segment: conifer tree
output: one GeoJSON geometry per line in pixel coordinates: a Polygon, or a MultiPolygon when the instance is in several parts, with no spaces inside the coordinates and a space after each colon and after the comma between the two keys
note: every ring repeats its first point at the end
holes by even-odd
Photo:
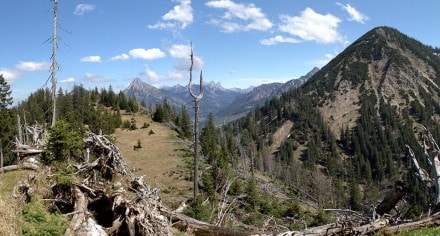
{"type": "Polygon", "coordinates": [[[11,95],[10,87],[4,77],[0,73],[0,117],[1,121],[0,130],[0,147],[3,152],[3,154],[6,158],[5,164],[8,164],[11,160],[8,155],[10,150],[7,148],[11,143],[14,137],[16,128],[15,127],[15,122],[14,118],[15,116],[9,108],[9,107],[13,102],[11,95]]]}

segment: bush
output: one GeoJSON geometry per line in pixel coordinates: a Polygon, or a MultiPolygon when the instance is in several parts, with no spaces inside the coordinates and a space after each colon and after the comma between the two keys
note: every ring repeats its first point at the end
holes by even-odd
{"type": "Polygon", "coordinates": [[[204,197],[202,196],[198,196],[197,198],[192,200],[189,205],[182,213],[188,216],[205,222],[209,222],[210,220],[213,209],[211,209],[210,204],[203,205],[204,197]]]}
{"type": "Polygon", "coordinates": [[[142,125],[141,129],[145,129],[149,128],[150,124],[149,124],[145,122],[144,121],[143,127],[142,125]]]}
{"type": "Polygon", "coordinates": [[[129,120],[124,120],[122,124],[122,129],[130,129],[131,124],[129,120]]]}

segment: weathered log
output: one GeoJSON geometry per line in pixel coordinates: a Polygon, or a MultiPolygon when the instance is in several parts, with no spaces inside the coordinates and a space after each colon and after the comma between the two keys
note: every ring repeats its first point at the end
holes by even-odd
{"type": "Polygon", "coordinates": [[[75,187],[72,188],[72,194],[74,197],[75,204],[74,205],[74,210],[75,214],[74,214],[70,223],[66,231],[65,232],[64,236],[67,236],[76,235],[76,231],[80,228],[81,225],[84,220],[87,209],[87,199],[84,194],[79,188],[75,186],[75,187]]]}
{"type": "Polygon", "coordinates": [[[6,166],[2,168],[0,168],[0,172],[14,171],[17,170],[29,170],[40,171],[40,169],[39,165],[30,163],[22,163],[22,164],[6,166]]]}
{"type": "Polygon", "coordinates": [[[175,212],[162,208],[161,213],[169,218],[173,226],[181,231],[193,233],[189,235],[206,236],[212,236],[216,235],[229,236],[233,236],[235,235],[240,236],[257,235],[261,235],[264,233],[258,230],[248,229],[232,229],[218,226],[206,223],[184,215],[179,213],[175,212]]]}
{"type": "Polygon", "coordinates": [[[421,220],[402,224],[391,226],[387,226],[381,229],[378,233],[381,235],[393,235],[399,233],[411,231],[425,227],[427,227],[440,226],[440,213],[438,213],[431,216],[421,220]]]}
{"type": "Polygon", "coordinates": [[[285,232],[277,234],[279,236],[299,236],[312,235],[316,236],[339,235],[365,235],[374,233],[378,231],[388,225],[388,220],[384,219],[379,219],[370,223],[355,227],[348,224],[335,223],[311,228],[300,231],[293,231],[285,232]]]}

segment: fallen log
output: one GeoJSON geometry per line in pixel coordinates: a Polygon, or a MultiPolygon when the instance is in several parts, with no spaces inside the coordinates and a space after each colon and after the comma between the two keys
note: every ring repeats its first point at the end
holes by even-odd
{"type": "Polygon", "coordinates": [[[74,197],[74,214],[70,223],[66,231],[65,232],[64,236],[67,236],[76,235],[76,232],[80,227],[84,220],[86,214],[88,201],[84,194],[79,188],[75,186],[72,190],[72,194],[74,197]]]}
{"type": "Polygon", "coordinates": [[[0,172],[14,171],[17,170],[29,170],[40,171],[40,166],[36,164],[28,163],[22,163],[22,164],[6,166],[2,168],[0,168],[0,172]]]}
{"type": "Polygon", "coordinates": [[[223,236],[235,236],[264,235],[265,233],[261,231],[250,229],[232,229],[218,226],[206,223],[176,212],[171,211],[167,209],[162,208],[160,210],[162,214],[166,216],[171,222],[173,227],[181,231],[189,233],[189,235],[206,236],[222,235],[223,236]]]}
{"type": "Polygon", "coordinates": [[[436,213],[436,214],[418,221],[410,222],[392,226],[387,226],[381,229],[378,233],[381,235],[394,235],[394,234],[406,232],[411,231],[425,227],[427,227],[440,226],[440,213],[436,213]]]}

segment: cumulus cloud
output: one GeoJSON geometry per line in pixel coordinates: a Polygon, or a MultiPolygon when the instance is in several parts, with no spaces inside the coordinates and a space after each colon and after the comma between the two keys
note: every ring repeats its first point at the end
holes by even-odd
{"type": "Polygon", "coordinates": [[[18,71],[5,68],[0,68],[0,75],[3,75],[3,78],[9,83],[13,82],[14,81],[19,77],[20,73],[18,71]]]}
{"type": "Polygon", "coordinates": [[[172,9],[162,16],[162,20],[153,25],[146,26],[151,29],[184,29],[188,26],[193,22],[193,10],[191,4],[191,0],[176,0],[179,4],[173,7],[172,9]]]}
{"type": "Polygon", "coordinates": [[[166,56],[164,52],[157,48],[148,49],[140,48],[136,48],[131,50],[127,53],[120,54],[112,57],[109,59],[113,61],[118,60],[136,59],[153,60],[162,58],[166,56]]]}
{"type": "MultiPolygon", "coordinates": [[[[190,62],[191,45],[175,44],[176,45],[172,45],[169,49],[169,55],[174,58],[176,59],[175,66],[176,69],[181,71],[185,71],[187,72],[190,66],[191,60],[190,62]]],[[[194,62],[193,69],[195,70],[199,70],[202,68],[203,64],[203,60],[200,56],[194,55],[194,62]]]]}
{"type": "Polygon", "coordinates": [[[261,9],[257,7],[253,4],[246,4],[236,3],[230,0],[216,0],[207,2],[206,5],[211,8],[222,9],[226,10],[221,18],[217,19],[211,19],[208,23],[219,26],[223,32],[232,33],[230,32],[247,31],[255,30],[262,31],[266,31],[272,28],[273,24],[266,16],[261,9]]]}
{"type": "Polygon", "coordinates": [[[129,53],[128,53],[131,58],[138,59],[152,60],[161,58],[165,57],[165,53],[161,51],[161,50],[157,48],[147,49],[140,48],[136,48],[129,51],[129,53]]]}
{"type": "Polygon", "coordinates": [[[97,55],[98,56],[88,56],[81,58],[81,60],[79,61],[84,62],[90,62],[92,63],[101,62],[101,57],[97,55]]]}
{"type": "Polygon", "coordinates": [[[189,79],[189,77],[187,76],[189,76],[187,71],[186,70],[186,74],[181,71],[172,71],[168,73],[167,78],[171,80],[176,80],[176,81],[180,80],[189,79]]]}
{"type": "Polygon", "coordinates": [[[59,81],[59,83],[72,83],[76,81],[77,80],[73,77],[70,77],[64,80],[59,81]]]}
{"type": "Polygon", "coordinates": [[[313,41],[325,44],[339,42],[346,43],[345,37],[340,34],[338,30],[338,26],[341,21],[338,17],[330,14],[320,14],[311,9],[312,8],[307,8],[301,12],[300,16],[294,16],[282,15],[280,16],[281,22],[279,26],[280,31],[287,33],[293,36],[297,37],[302,40],[309,41],[313,41]]]}
{"type": "Polygon", "coordinates": [[[369,17],[358,11],[357,9],[352,6],[348,4],[337,3],[337,5],[338,5],[349,14],[348,20],[351,21],[353,21],[364,24],[368,19],[369,21],[369,17]]]}
{"type": "Polygon", "coordinates": [[[160,82],[162,79],[162,77],[157,74],[158,73],[154,71],[147,67],[149,66],[145,65],[146,67],[145,71],[141,73],[144,77],[146,82],[149,84],[157,87],[160,86],[160,82]]]}
{"type": "Polygon", "coordinates": [[[110,58],[110,60],[114,61],[115,60],[126,60],[130,58],[130,56],[124,53],[123,54],[117,55],[110,58]]]}
{"type": "Polygon", "coordinates": [[[24,61],[20,61],[16,66],[17,69],[25,71],[35,72],[40,71],[49,70],[50,67],[50,63],[46,62],[42,62],[24,61]]]}
{"type": "Polygon", "coordinates": [[[291,43],[296,44],[294,43],[299,43],[302,41],[295,38],[280,36],[282,35],[278,35],[276,36],[268,39],[264,39],[260,40],[260,43],[264,45],[274,45],[280,43],[291,43]]]}
{"type": "Polygon", "coordinates": [[[86,73],[84,77],[84,79],[86,82],[95,83],[106,83],[111,82],[114,80],[110,78],[102,75],[99,75],[91,73],[86,73]]]}
{"type": "Polygon", "coordinates": [[[90,12],[90,11],[94,10],[95,6],[96,5],[86,4],[78,4],[75,9],[74,12],[75,15],[82,16],[86,13],[90,12]]]}

